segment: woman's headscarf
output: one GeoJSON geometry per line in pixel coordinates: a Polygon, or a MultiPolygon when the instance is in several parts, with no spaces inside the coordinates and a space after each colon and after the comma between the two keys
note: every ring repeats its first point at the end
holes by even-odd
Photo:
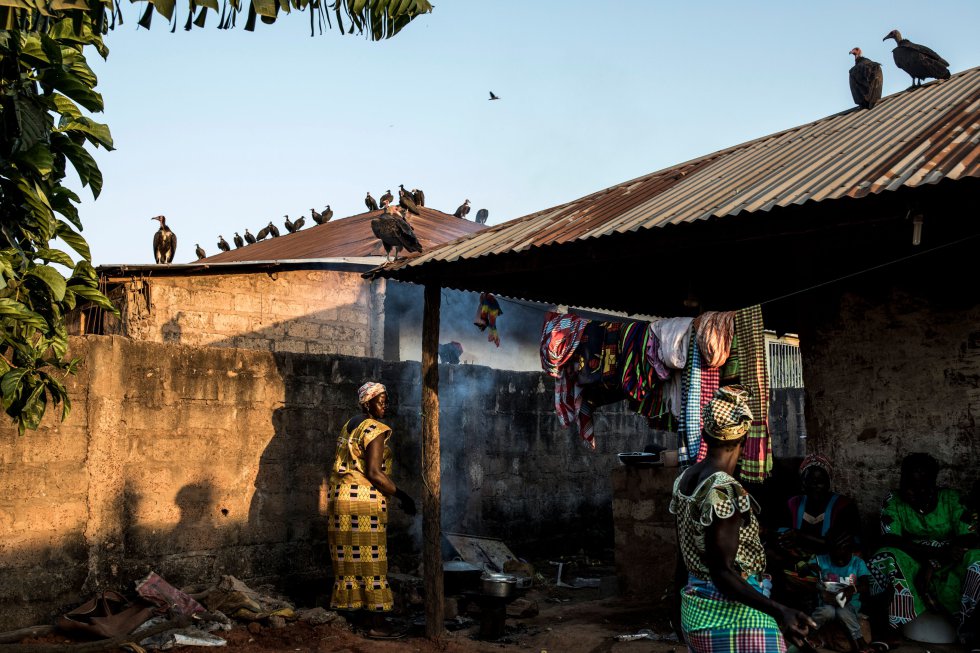
{"type": "Polygon", "coordinates": [[[753,416],[748,405],[749,392],[744,386],[736,385],[730,385],[719,388],[712,399],[705,406],[702,411],[703,430],[705,435],[719,441],[732,441],[741,438],[748,432],[753,416]]]}
{"type": "Polygon", "coordinates": [[[386,393],[386,389],[383,384],[369,381],[363,385],[358,390],[358,403],[362,405],[368,402],[381,394],[386,393]]]}
{"type": "Polygon", "coordinates": [[[830,460],[826,457],[818,453],[814,453],[806,456],[803,460],[799,468],[800,478],[804,477],[808,469],[815,467],[822,469],[826,472],[828,478],[832,478],[832,466],[830,460]]]}

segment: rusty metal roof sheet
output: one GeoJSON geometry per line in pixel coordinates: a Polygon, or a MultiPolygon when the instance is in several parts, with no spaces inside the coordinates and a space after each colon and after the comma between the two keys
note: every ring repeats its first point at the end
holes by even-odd
{"type": "MultiPolygon", "coordinates": [[[[316,259],[384,256],[385,252],[380,242],[374,235],[371,228],[371,220],[383,212],[379,210],[340,219],[335,219],[323,225],[314,225],[292,234],[285,234],[277,238],[269,238],[254,244],[224,252],[201,259],[198,263],[220,263],[310,259],[316,259]]],[[[420,216],[411,216],[409,220],[425,252],[456,239],[473,234],[485,229],[482,225],[423,206],[420,216]]]]}
{"type": "Polygon", "coordinates": [[[732,147],[590,194],[585,197],[491,227],[480,233],[386,268],[381,274],[398,278],[397,269],[416,269],[431,262],[447,262],[521,251],[668,225],[762,211],[844,197],[858,198],[901,188],[933,184],[941,180],[980,177],[980,66],[958,73],[948,80],[886,97],[872,110],[853,109],[732,147]]]}

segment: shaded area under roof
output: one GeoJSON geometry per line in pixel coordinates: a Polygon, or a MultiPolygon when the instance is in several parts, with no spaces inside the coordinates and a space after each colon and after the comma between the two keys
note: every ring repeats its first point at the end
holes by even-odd
{"type": "MultiPolygon", "coordinates": [[[[341,219],[335,219],[323,225],[314,224],[292,234],[285,233],[278,238],[269,238],[254,244],[224,252],[202,259],[197,263],[220,263],[333,258],[385,256],[385,252],[381,243],[374,235],[371,228],[371,220],[379,216],[383,211],[377,210],[341,219]]],[[[426,207],[421,207],[419,216],[410,215],[409,220],[423,248],[423,252],[455,240],[484,230],[485,226],[426,207]]],[[[233,238],[225,236],[230,243],[233,238]]],[[[280,231],[285,232],[280,224],[280,231]]]]}

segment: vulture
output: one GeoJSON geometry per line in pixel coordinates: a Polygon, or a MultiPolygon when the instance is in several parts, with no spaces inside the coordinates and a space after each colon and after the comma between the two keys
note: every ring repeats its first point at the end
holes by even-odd
{"type": "Polygon", "coordinates": [[[390,262],[390,252],[394,248],[394,260],[398,259],[399,252],[403,248],[411,252],[422,252],[422,248],[410,224],[398,214],[397,210],[389,205],[383,214],[371,221],[371,227],[374,234],[381,241],[386,253],[386,262],[390,262]]]}
{"type": "Polygon", "coordinates": [[[245,242],[238,232],[235,232],[233,239],[236,248],[240,248],[244,246],[245,242]]]}
{"type": "Polygon", "coordinates": [[[914,87],[920,85],[924,78],[950,79],[949,63],[928,47],[913,43],[903,38],[899,30],[893,30],[881,40],[894,39],[897,45],[893,50],[893,56],[897,67],[908,73],[912,78],[914,87]]]}
{"type": "Polygon", "coordinates": [[[440,344],[438,347],[438,355],[441,362],[445,364],[456,365],[460,364],[460,357],[463,352],[463,346],[457,341],[451,341],[451,342],[440,344]]]}
{"type": "Polygon", "coordinates": [[[196,247],[195,252],[198,259],[198,260],[202,259],[206,257],[206,253],[204,249],[198,244],[196,244],[196,247]]]}
{"type": "Polygon", "coordinates": [[[405,190],[404,185],[400,185],[399,198],[399,206],[416,215],[421,215],[418,206],[415,202],[412,194],[405,190]]]}
{"type": "Polygon", "coordinates": [[[322,213],[318,212],[314,209],[311,208],[311,215],[312,219],[315,223],[319,225],[324,224],[329,221],[333,217],[333,213],[328,204],[322,213]]]}
{"type": "Polygon", "coordinates": [[[411,192],[411,193],[417,206],[420,207],[425,207],[425,197],[424,192],[420,189],[415,188],[411,192]]]}
{"type": "Polygon", "coordinates": [[[365,204],[369,211],[373,211],[378,210],[379,206],[376,200],[371,196],[370,192],[367,192],[365,199],[365,204]]]}
{"type": "Polygon", "coordinates": [[[493,101],[494,100],[498,100],[501,98],[500,97],[495,95],[492,90],[491,92],[490,90],[489,95],[490,95],[489,100],[493,101]]]}
{"type": "Polygon", "coordinates": [[[175,234],[167,227],[165,216],[161,215],[150,218],[159,222],[160,226],[153,238],[153,245],[154,255],[156,263],[168,264],[171,263],[174,257],[177,243],[175,234]]]}
{"type": "Polygon", "coordinates": [[[860,48],[855,47],[850,52],[855,58],[855,62],[849,73],[850,90],[855,104],[865,109],[871,109],[881,99],[883,78],[880,64],[863,56],[860,48]]]}
{"type": "Polygon", "coordinates": [[[459,206],[456,210],[453,215],[458,218],[465,219],[470,211],[470,200],[466,199],[463,204],[459,206]]]}
{"type": "Polygon", "coordinates": [[[244,239],[247,244],[253,244],[257,242],[256,238],[247,228],[244,235],[244,239]]]}
{"type": "Polygon", "coordinates": [[[483,208],[477,211],[475,218],[475,222],[481,224],[486,224],[487,219],[489,214],[487,209],[483,208]]]}
{"type": "Polygon", "coordinates": [[[268,235],[269,237],[270,232],[269,225],[259,230],[257,234],[256,239],[258,241],[264,240],[268,235]]]}
{"type": "Polygon", "coordinates": [[[269,232],[268,232],[271,237],[276,238],[280,236],[280,232],[278,228],[270,221],[268,228],[269,232]]]}
{"type": "Polygon", "coordinates": [[[284,225],[288,233],[292,233],[296,231],[294,223],[290,220],[288,214],[284,215],[285,220],[284,225]]]}
{"type": "Polygon", "coordinates": [[[293,227],[292,232],[294,233],[299,231],[305,224],[305,217],[301,216],[293,223],[293,227]]]}
{"type": "Polygon", "coordinates": [[[219,235],[219,239],[217,245],[220,250],[224,252],[230,251],[230,247],[223,237],[223,236],[219,235]]]}
{"type": "Polygon", "coordinates": [[[389,204],[393,201],[393,196],[389,188],[380,198],[379,201],[380,206],[384,206],[386,203],[389,204]]]}

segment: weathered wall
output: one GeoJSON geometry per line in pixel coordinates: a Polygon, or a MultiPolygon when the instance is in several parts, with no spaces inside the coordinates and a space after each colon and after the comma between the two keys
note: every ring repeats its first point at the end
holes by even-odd
{"type": "Polygon", "coordinates": [[[673,586],[677,552],[676,519],[668,512],[674,480],[680,472],[680,468],[656,468],[624,467],[613,470],[612,479],[616,570],[620,591],[626,595],[659,598],[673,586]]]}
{"type": "Polygon", "coordinates": [[[945,466],[939,481],[966,491],[980,475],[980,427],[976,421],[980,411],[980,295],[975,264],[960,249],[917,259],[913,265],[894,266],[827,291],[808,295],[799,310],[809,328],[801,336],[807,403],[808,448],[829,455],[835,463],[835,486],[855,498],[872,525],[885,493],[897,487],[900,461],[908,452],[927,451],[945,466]]]}
{"type": "Polygon", "coordinates": [[[145,342],[222,346],[281,352],[381,357],[383,348],[383,302],[384,282],[366,282],[359,273],[327,270],[286,270],[284,271],[186,276],[160,276],[127,280],[112,296],[122,310],[121,323],[112,331],[145,342]]]}
{"type": "MultiPolygon", "coordinates": [[[[139,342],[119,337],[72,338],[73,353],[86,357],[81,373],[69,381],[74,408],[63,424],[50,412],[40,430],[19,437],[9,423],[0,428],[0,629],[43,622],[100,587],[122,587],[153,569],[177,585],[211,580],[223,572],[321,594],[326,589],[325,528],[322,518],[324,485],[337,431],[352,414],[357,386],[368,378],[381,378],[392,394],[396,481],[418,498],[420,448],[419,365],[414,363],[383,363],[377,360],[139,342]]],[[[504,538],[519,553],[531,542],[581,545],[589,539],[612,546],[610,473],[617,451],[640,449],[654,438],[640,419],[614,411],[599,411],[597,425],[598,452],[587,451],[574,434],[559,428],[554,414],[552,382],[541,374],[496,371],[478,366],[442,367],[442,408],[444,528],[504,538]]],[[[421,523],[394,510],[390,541],[395,561],[417,546],[421,523]]]]}

